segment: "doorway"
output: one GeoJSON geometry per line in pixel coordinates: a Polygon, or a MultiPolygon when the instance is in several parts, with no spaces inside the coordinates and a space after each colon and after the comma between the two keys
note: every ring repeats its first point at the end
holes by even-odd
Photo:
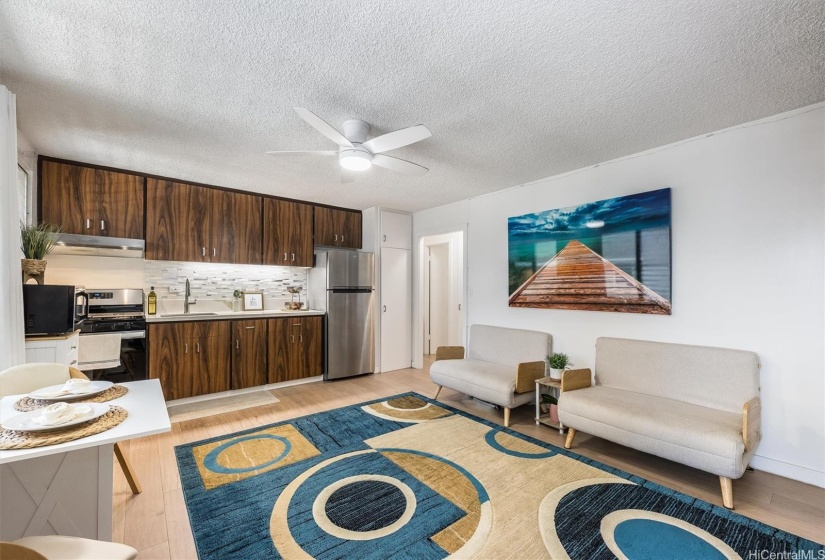
{"type": "Polygon", "coordinates": [[[423,265],[422,270],[422,283],[423,293],[421,314],[423,321],[422,343],[424,355],[434,355],[439,346],[463,345],[464,321],[464,288],[463,253],[464,248],[463,231],[425,237],[421,239],[423,265]]]}

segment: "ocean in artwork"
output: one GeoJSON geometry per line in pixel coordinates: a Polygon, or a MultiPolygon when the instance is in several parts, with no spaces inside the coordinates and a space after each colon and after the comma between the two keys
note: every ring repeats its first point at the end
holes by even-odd
{"type": "Polygon", "coordinates": [[[510,306],[660,314],[670,314],[671,288],[671,188],[662,189],[512,217],[508,221],[509,282],[510,306]]]}

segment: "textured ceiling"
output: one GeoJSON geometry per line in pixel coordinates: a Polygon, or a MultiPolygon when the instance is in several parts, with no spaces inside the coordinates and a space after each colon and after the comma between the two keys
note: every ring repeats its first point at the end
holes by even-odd
{"type": "Polygon", "coordinates": [[[0,81],[18,96],[18,127],[40,153],[202,182],[356,208],[378,205],[411,212],[519,184],[817,102],[825,98],[825,3],[821,0],[530,0],[432,0],[233,2],[193,0],[3,0],[0,4],[0,81]],[[265,156],[264,150],[335,149],[334,145],[299,118],[291,107],[307,107],[338,128],[349,117],[371,122],[375,135],[422,123],[434,133],[431,139],[389,153],[431,168],[426,177],[408,178],[374,167],[350,184],[340,184],[336,158],[265,156]]]}

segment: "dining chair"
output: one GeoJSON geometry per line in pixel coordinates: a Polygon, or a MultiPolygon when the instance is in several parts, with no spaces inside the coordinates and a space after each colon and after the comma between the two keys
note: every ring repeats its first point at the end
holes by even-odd
{"type": "MultiPolygon", "coordinates": [[[[65,383],[70,378],[88,379],[88,377],[80,371],[64,364],[52,363],[29,363],[11,367],[0,372],[0,397],[10,395],[25,394],[41,388],[65,383]]],[[[114,443],[114,453],[121,468],[134,495],[142,492],[141,486],[133,472],[127,457],[123,453],[118,443],[114,443]]]]}
{"type": "Polygon", "coordinates": [[[137,557],[138,551],[132,547],[122,544],[76,537],[50,535],[44,536],[25,537],[12,542],[0,542],[0,558],[12,560],[133,560],[137,557]]]}

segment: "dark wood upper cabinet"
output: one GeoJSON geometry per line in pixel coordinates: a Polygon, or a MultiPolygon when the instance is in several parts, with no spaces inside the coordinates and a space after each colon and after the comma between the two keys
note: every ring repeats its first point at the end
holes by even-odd
{"type": "Polygon", "coordinates": [[[231,352],[232,358],[231,389],[240,389],[268,384],[267,369],[267,319],[262,319],[254,320],[232,321],[232,329],[231,352]]]}
{"type": "Polygon", "coordinates": [[[209,204],[209,190],[188,184],[150,178],[147,182],[147,205],[145,258],[152,260],[165,260],[199,262],[209,261],[206,257],[206,246],[211,243],[211,204],[209,204]]]}
{"type": "Polygon", "coordinates": [[[315,245],[323,246],[355,248],[360,249],[362,245],[362,213],[358,211],[341,210],[324,207],[316,206],[314,214],[314,227],[315,245]]]}
{"type": "Polygon", "coordinates": [[[273,265],[309,267],[313,266],[313,209],[312,205],[276,199],[264,199],[263,238],[263,264],[273,265]]]}
{"type": "Polygon", "coordinates": [[[240,264],[261,264],[261,221],[262,197],[152,178],[147,182],[147,214],[146,259],[198,262],[218,262],[240,264]]]}
{"type": "Polygon", "coordinates": [[[144,210],[144,180],[141,176],[45,160],[41,160],[40,173],[41,221],[59,224],[64,232],[69,233],[140,239],[144,236],[143,222],[144,210]]]}
{"type": "Polygon", "coordinates": [[[210,262],[241,264],[261,264],[262,226],[262,197],[215,189],[209,189],[211,193],[212,216],[211,239],[211,247],[208,255],[210,262]]]}

